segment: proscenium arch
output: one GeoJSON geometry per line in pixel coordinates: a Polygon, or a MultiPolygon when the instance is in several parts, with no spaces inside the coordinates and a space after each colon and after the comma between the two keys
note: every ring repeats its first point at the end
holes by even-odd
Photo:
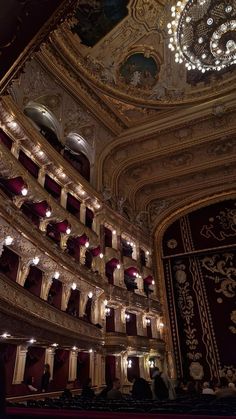
{"type": "Polygon", "coordinates": [[[184,202],[177,207],[174,212],[172,207],[167,210],[161,219],[159,224],[156,223],[154,235],[154,267],[158,281],[158,285],[159,296],[163,309],[163,313],[166,325],[166,352],[170,357],[174,371],[174,378],[177,378],[176,370],[174,352],[172,340],[171,328],[165,283],[164,272],[162,260],[162,242],[164,234],[170,225],[178,219],[198,209],[203,208],[212,204],[236,198],[236,190],[231,190],[220,192],[210,195],[206,195],[193,202],[193,198],[184,204],[184,202]]]}

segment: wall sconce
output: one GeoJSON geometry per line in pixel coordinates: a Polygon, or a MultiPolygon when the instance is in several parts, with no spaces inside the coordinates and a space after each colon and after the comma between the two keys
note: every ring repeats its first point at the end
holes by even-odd
{"type": "Polygon", "coordinates": [[[34,266],[38,265],[40,258],[39,260],[39,256],[38,258],[37,256],[33,258],[32,263],[34,266]]]}
{"type": "Polygon", "coordinates": [[[111,312],[111,309],[108,307],[106,307],[105,310],[105,314],[107,317],[110,316],[111,312]]]}
{"type": "Polygon", "coordinates": [[[52,211],[48,209],[45,214],[48,219],[50,217],[52,212],[50,212],[52,211]]]}
{"type": "Polygon", "coordinates": [[[125,318],[126,322],[129,322],[130,320],[130,314],[125,313],[125,318]]]}
{"type": "Polygon", "coordinates": [[[21,191],[22,196],[26,196],[28,193],[28,189],[25,187],[23,187],[21,191]]]}
{"type": "Polygon", "coordinates": [[[6,339],[11,337],[11,335],[9,333],[5,332],[0,336],[0,337],[6,339]]]}
{"type": "Polygon", "coordinates": [[[148,251],[146,251],[146,255],[149,256],[150,254],[150,252],[148,251]]]}
{"type": "Polygon", "coordinates": [[[150,318],[146,318],[146,324],[148,327],[151,323],[151,319],[150,318]]]}
{"type": "Polygon", "coordinates": [[[150,368],[154,368],[155,367],[155,363],[154,360],[149,360],[148,363],[150,368]]]}
{"type": "Polygon", "coordinates": [[[72,291],[73,290],[76,290],[77,286],[77,285],[74,281],[71,286],[72,291]]]}
{"type": "Polygon", "coordinates": [[[161,330],[164,326],[164,323],[162,322],[159,323],[159,327],[161,330]]]}
{"type": "Polygon", "coordinates": [[[133,360],[129,359],[127,361],[127,368],[132,368],[132,361],[133,360]]]}
{"type": "Polygon", "coordinates": [[[36,343],[36,339],[32,338],[27,342],[31,344],[32,344],[36,343]]]}
{"type": "Polygon", "coordinates": [[[107,306],[108,302],[108,300],[106,298],[104,301],[104,305],[107,306]]]}
{"type": "Polygon", "coordinates": [[[57,343],[53,343],[51,346],[56,348],[57,346],[58,348],[58,344],[57,343]]]}
{"type": "Polygon", "coordinates": [[[72,349],[74,351],[76,351],[78,348],[75,346],[73,346],[72,349]]]}
{"type": "Polygon", "coordinates": [[[7,237],[6,235],[5,241],[5,245],[9,246],[10,245],[13,243],[13,236],[12,238],[9,234],[7,237]]]}
{"type": "Polygon", "coordinates": [[[88,294],[88,298],[92,299],[93,295],[94,294],[90,291],[88,294]]]}
{"type": "Polygon", "coordinates": [[[89,353],[92,353],[93,351],[93,349],[89,349],[89,353]]]}
{"type": "Polygon", "coordinates": [[[152,285],[155,285],[155,281],[153,279],[152,281],[152,285]]]}
{"type": "Polygon", "coordinates": [[[100,253],[99,256],[101,259],[104,257],[103,253],[100,253]]]}
{"type": "Polygon", "coordinates": [[[116,234],[116,230],[113,230],[112,233],[114,236],[116,234]]]}
{"type": "Polygon", "coordinates": [[[57,270],[54,274],[54,278],[57,279],[59,279],[60,275],[60,274],[57,270]]]}
{"type": "Polygon", "coordinates": [[[121,267],[121,265],[119,264],[117,264],[116,268],[119,270],[121,267]]]}
{"type": "Polygon", "coordinates": [[[67,227],[66,232],[66,234],[70,234],[71,232],[71,228],[69,227],[67,227]]]}
{"type": "Polygon", "coordinates": [[[86,241],[85,243],[85,247],[88,248],[89,246],[89,241],[86,241]]]}

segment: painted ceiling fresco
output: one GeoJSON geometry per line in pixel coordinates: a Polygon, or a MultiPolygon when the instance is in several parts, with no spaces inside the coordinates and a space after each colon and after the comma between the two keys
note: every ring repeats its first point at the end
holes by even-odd
{"type": "Polygon", "coordinates": [[[90,47],[94,46],[94,45],[108,33],[112,30],[114,26],[122,20],[128,14],[127,5],[129,0],[97,0],[90,2],[84,0],[79,3],[75,11],[75,17],[77,21],[72,28],[72,31],[78,34],[83,44],[90,47]]]}

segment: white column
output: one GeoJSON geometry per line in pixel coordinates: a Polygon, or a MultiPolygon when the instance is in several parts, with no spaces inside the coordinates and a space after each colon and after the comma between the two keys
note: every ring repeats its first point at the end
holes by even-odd
{"type": "Polygon", "coordinates": [[[22,257],[19,264],[18,269],[16,282],[22,286],[24,286],[25,282],[30,270],[30,266],[32,259],[31,259],[27,257],[22,257]]]}
{"type": "Polygon", "coordinates": [[[68,284],[63,283],[62,286],[62,296],[61,309],[62,311],[66,311],[68,304],[69,299],[71,294],[71,286],[68,284]]]}
{"type": "Polygon", "coordinates": [[[103,383],[102,370],[102,355],[98,353],[94,353],[94,385],[98,387],[101,387],[103,383]]]}
{"type": "Polygon", "coordinates": [[[138,313],[136,316],[137,328],[137,335],[140,336],[145,336],[146,334],[146,328],[144,331],[143,320],[143,315],[142,313],[138,313]]]}
{"type": "Polygon", "coordinates": [[[150,381],[149,366],[148,362],[149,356],[150,355],[146,355],[139,357],[139,361],[140,377],[141,377],[148,381],[149,379],[150,381]]]}
{"type": "Polygon", "coordinates": [[[16,356],[15,363],[13,378],[13,383],[11,384],[21,384],[24,379],[25,368],[26,358],[27,353],[28,349],[26,346],[20,345],[22,346],[17,346],[16,356]]]}
{"type": "Polygon", "coordinates": [[[69,362],[69,372],[68,381],[75,381],[77,378],[77,366],[78,350],[76,349],[77,350],[72,350],[70,351],[69,362]]]}
{"type": "Polygon", "coordinates": [[[43,274],[41,289],[40,298],[41,298],[46,301],[47,300],[49,291],[52,284],[53,278],[53,274],[52,272],[48,272],[43,274]]]}
{"type": "Polygon", "coordinates": [[[64,187],[63,189],[62,187],[60,199],[60,203],[63,208],[66,208],[67,202],[67,195],[68,191],[66,187],[64,187]]]}
{"type": "Polygon", "coordinates": [[[45,364],[49,364],[50,368],[50,375],[51,373],[50,380],[54,379],[53,378],[54,361],[55,349],[53,348],[47,348],[45,351],[45,364]]]}

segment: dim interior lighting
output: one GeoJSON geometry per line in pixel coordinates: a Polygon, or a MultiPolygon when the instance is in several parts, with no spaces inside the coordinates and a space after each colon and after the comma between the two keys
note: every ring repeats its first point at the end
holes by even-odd
{"type": "Polygon", "coordinates": [[[45,214],[48,219],[51,215],[51,210],[48,209],[45,214]]]}
{"type": "Polygon", "coordinates": [[[59,279],[60,275],[60,274],[57,270],[54,274],[54,278],[57,279],[59,279]]]}
{"type": "Polygon", "coordinates": [[[93,351],[94,350],[90,348],[89,351],[89,353],[92,353],[93,351]]]}
{"type": "Polygon", "coordinates": [[[69,227],[67,227],[66,232],[66,234],[70,234],[71,232],[71,228],[69,227]]]}
{"type": "Polygon", "coordinates": [[[129,359],[127,361],[127,366],[128,368],[132,368],[132,361],[133,360],[129,359]]]}
{"type": "Polygon", "coordinates": [[[11,336],[8,332],[5,332],[0,336],[5,339],[12,337],[11,336]]]}
{"type": "Polygon", "coordinates": [[[89,243],[90,242],[86,241],[85,246],[87,249],[89,247],[89,243]]]}
{"type": "Polygon", "coordinates": [[[72,290],[76,290],[77,286],[77,285],[74,281],[71,286],[72,290]]]}
{"type": "Polygon", "coordinates": [[[73,346],[72,349],[74,351],[76,351],[78,349],[77,346],[73,346]]]}
{"type": "Polygon", "coordinates": [[[51,346],[56,348],[57,346],[58,348],[58,344],[57,343],[53,343],[51,346]]]}
{"type": "Polygon", "coordinates": [[[25,187],[23,187],[21,191],[22,196],[26,196],[28,193],[28,189],[25,187]]]}
{"type": "Polygon", "coordinates": [[[90,291],[88,294],[88,297],[91,299],[93,296],[93,292],[90,291]]]}
{"type": "Polygon", "coordinates": [[[31,345],[32,344],[36,343],[36,339],[32,338],[28,341],[31,345]]]}
{"type": "Polygon", "coordinates": [[[119,269],[121,268],[121,265],[119,264],[117,264],[116,268],[119,269]]]}
{"type": "Polygon", "coordinates": [[[101,259],[104,257],[103,253],[100,253],[99,256],[101,259]]]}
{"type": "Polygon", "coordinates": [[[5,244],[8,246],[12,244],[13,242],[13,237],[9,235],[7,236],[6,236],[5,240],[5,244]]]}
{"type": "Polygon", "coordinates": [[[35,256],[32,261],[33,265],[36,265],[34,266],[38,265],[39,261],[40,260],[38,256],[35,256]]]}

